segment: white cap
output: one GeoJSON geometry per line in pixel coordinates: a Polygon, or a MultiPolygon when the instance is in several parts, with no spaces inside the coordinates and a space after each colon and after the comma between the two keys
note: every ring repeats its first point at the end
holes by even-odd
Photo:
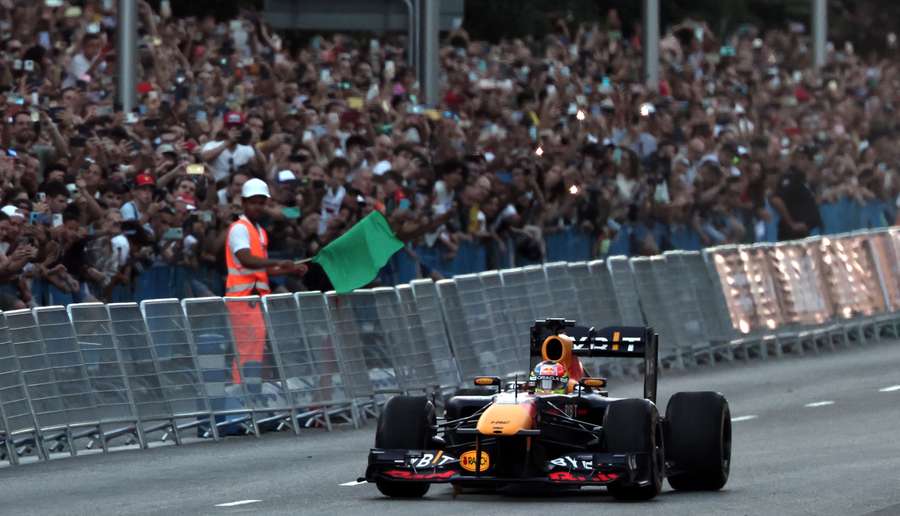
{"type": "Polygon", "coordinates": [[[287,182],[294,181],[297,179],[294,173],[290,170],[282,170],[277,173],[277,178],[279,182],[287,182]]]}
{"type": "Polygon", "coordinates": [[[391,161],[384,160],[377,163],[373,169],[373,174],[378,176],[382,175],[392,168],[391,161]]]}
{"type": "Polygon", "coordinates": [[[243,185],[241,194],[242,198],[248,198],[256,196],[263,196],[267,198],[271,198],[269,191],[268,185],[260,179],[256,178],[253,178],[246,181],[243,185]]]}
{"type": "Polygon", "coordinates": [[[24,215],[20,212],[16,206],[11,205],[7,205],[2,208],[2,212],[11,218],[14,217],[18,217],[24,219],[24,215]]]}

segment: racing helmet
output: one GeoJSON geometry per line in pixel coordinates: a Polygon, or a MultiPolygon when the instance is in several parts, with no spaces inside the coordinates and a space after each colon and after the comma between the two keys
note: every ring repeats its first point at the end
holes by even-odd
{"type": "Polygon", "coordinates": [[[535,386],[535,393],[542,394],[562,394],[566,393],[569,379],[568,374],[564,365],[557,361],[547,360],[537,364],[532,372],[530,379],[535,386]]]}

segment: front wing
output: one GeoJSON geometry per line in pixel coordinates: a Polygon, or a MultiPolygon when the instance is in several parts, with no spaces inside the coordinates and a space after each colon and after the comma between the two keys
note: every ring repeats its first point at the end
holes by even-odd
{"type": "Polygon", "coordinates": [[[523,477],[500,477],[494,475],[494,467],[488,463],[483,472],[479,467],[485,463],[474,464],[474,451],[461,454],[462,460],[438,450],[371,449],[365,476],[358,480],[371,482],[382,481],[470,484],[489,483],[541,483],[576,486],[605,485],[618,483],[641,486],[650,483],[643,472],[651,471],[650,456],[646,453],[615,454],[611,453],[573,453],[548,461],[540,474],[523,477]],[[465,456],[470,453],[467,463],[465,456]]]}

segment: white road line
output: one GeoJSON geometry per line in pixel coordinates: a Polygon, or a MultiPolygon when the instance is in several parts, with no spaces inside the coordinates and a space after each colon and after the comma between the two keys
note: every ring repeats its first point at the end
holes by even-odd
{"type": "Polygon", "coordinates": [[[889,392],[900,391],[900,385],[895,385],[887,387],[880,389],[879,388],[879,392],[889,392]]]}
{"type": "Polygon", "coordinates": [[[365,484],[368,482],[364,480],[362,481],[351,481],[339,484],[339,486],[355,486],[365,484]]]}
{"type": "Polygon", "coordinates": [[[811,408],[826,406],[832,405],[836,402],[828,400],[826,401],[822,401],[805,404],[804,407],[811,408]]]}
{"type": "Polygon", "coordinates": [[[261,500],[239,500],[239,501],[217,504],[214,506],[219,507],[231,507],[261,502],[261,500]]]}
{"type": "Polygon", "coordinates": [[[759,416],[756,415],[747,415],[743,416],[740,416],[731,418],[731,422],[740,422],[755,419],[759,416]]]}

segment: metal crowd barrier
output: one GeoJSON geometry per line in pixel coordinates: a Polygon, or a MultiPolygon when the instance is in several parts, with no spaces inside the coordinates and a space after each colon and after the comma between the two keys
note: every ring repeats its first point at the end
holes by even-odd
{"type": "MultiPolygon", "coordinates": [[[[483,373],[510,378],[527,374],[529,326],[537,318],[567,316],[597,327],[616,324],[653,326],[659,333],[662,367],[686,368],[859,346],[898,336],[900,294],[900,230],[888,229],[817,237],[789,242],[724,246],[698,251],[670,251],[658,256],[544,264],[458,276],[440,281],[418,280],[398,287],[362,289],[346,294],[312,292],[233,298],[150,299],[141,303],[87,303],[0,312],[0,459],[12,464],[77,454],[94,447],[103,453],[119,447],[146,447],[168,441],[181,446],[190,430],[200,439],[286,430],[302,436],[308,427],[332,429],[335,424],[359,426],[376,415],[389,394],[422,392],[438,401],[483,373]]],[[[585,361],[589,374],[628,375],[637,365],[607,359],[585,361]]]]}

